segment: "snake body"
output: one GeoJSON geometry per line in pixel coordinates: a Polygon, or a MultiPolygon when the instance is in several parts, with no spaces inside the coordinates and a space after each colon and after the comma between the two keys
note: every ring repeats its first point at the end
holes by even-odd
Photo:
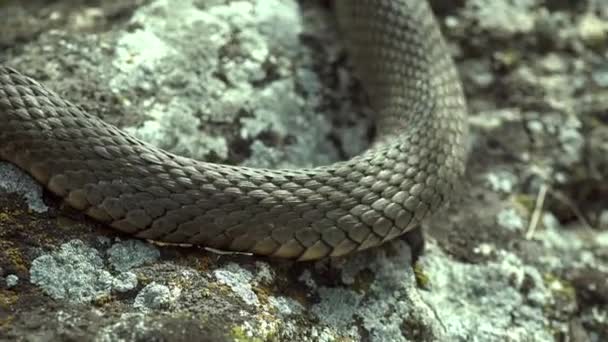
{"type": "Polygon", "coordinates": [[[466,107],[460,81],[435,19],[428,4],[421,0],[336,0],[336,13],[354,65],[376,113],[377,139],[368,150],[350,160],[309,169],[260,169],[203,162],[175,155],[141,141],[87,113],[30,78],[6,66],[0,66],[0,158],[17,165],[74,208],[123,232],[142,238],[168,242],[196,244],[220,249],[304,260],[343,255],[375,246],[408,232],[449,198],[458,187],[465,165],[466,107]]]}

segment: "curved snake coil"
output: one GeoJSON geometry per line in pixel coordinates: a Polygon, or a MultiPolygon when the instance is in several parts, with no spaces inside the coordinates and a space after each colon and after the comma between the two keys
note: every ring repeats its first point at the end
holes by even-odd
{"type": "Polygon", "coordinates": [[[336,0],[336,13],[356,69],[376,113],[377,138],[371,148],[350,160],[311,169],[277,170],[241,167],[202,162],[172,154],[139,140],[85,112],[35,81],[8,67],[0,66],[0,158],[16,164],[73,207],[114,228],[137,237],[161,241],[196,244],[222,249],[303,260],[342,255],[375,246],[408,232],[434,211],[454,193],[464,171],[465,158],[466,108],[459,78],[433,15],[427,3],[421,0],[336,0]]]}

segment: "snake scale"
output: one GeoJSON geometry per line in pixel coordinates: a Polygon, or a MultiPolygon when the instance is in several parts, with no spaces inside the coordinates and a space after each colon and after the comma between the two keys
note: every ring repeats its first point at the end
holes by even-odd
{"type": "Polygon", "coordinates": [[[219,249],[303,260],[343,255],[375,246],[410,231],[458,190],[465,167],[466,106],[459,78],[430,6],[423,0],[335,0],[335,10],[350,56],[376,115],[376,139],[369,149],[352,159],[325,166],[305,169],[260,169],[203,162],[175,155],[141,141],[87,113],[30,78],[7,66],[0,66],[0,159],[14,163],[74,208],[120,231],[142,238],[167,242],[195,244],[219,249]]]}

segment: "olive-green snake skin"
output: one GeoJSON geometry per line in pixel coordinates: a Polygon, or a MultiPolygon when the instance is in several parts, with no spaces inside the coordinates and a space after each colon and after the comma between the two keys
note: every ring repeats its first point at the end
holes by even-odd
{"type": "Polygon", "coordinates": [[[304,260],[342,255],[375,246],[408,232],[449,198],[458,188],[465,165],[466,106],[459,78],[429,5],[424,0],[336,0],[336,13],[357,72],[376,112],[377,139],[369,150],[349,160],[311,169],[277,170],[241,167],[202,162],[169,153],[139,140],[85,112],[33,80],[8,67],[0,66],[0,158],[18,165],[73,207],[95,219],[136,237],[168,242],[196,244],[220,249],[304,260]]]}

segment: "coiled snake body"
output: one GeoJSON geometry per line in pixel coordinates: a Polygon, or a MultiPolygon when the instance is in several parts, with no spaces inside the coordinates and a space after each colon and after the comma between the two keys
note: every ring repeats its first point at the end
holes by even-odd
{"type": "Polygon", "coordinates": [[[90,115],[33,80],[8,67],[0,66],[0,158],[18,165],[73,207],[121,231],[143,238],[162,241],[198,244],[215,248],[303,260],[342,255],[375,246],[408,232],[430,213],[436,210],[455,190],[464,171],[465,155],[465,102],[458,76],[428,4],[421,0],[336,0],[336,12],[354,64],[377,116],[377,139],[370,149],[350,160],[311,169],[277,170],[240,167],[202,162],[174,155],[145,143],[90,115]]]}

